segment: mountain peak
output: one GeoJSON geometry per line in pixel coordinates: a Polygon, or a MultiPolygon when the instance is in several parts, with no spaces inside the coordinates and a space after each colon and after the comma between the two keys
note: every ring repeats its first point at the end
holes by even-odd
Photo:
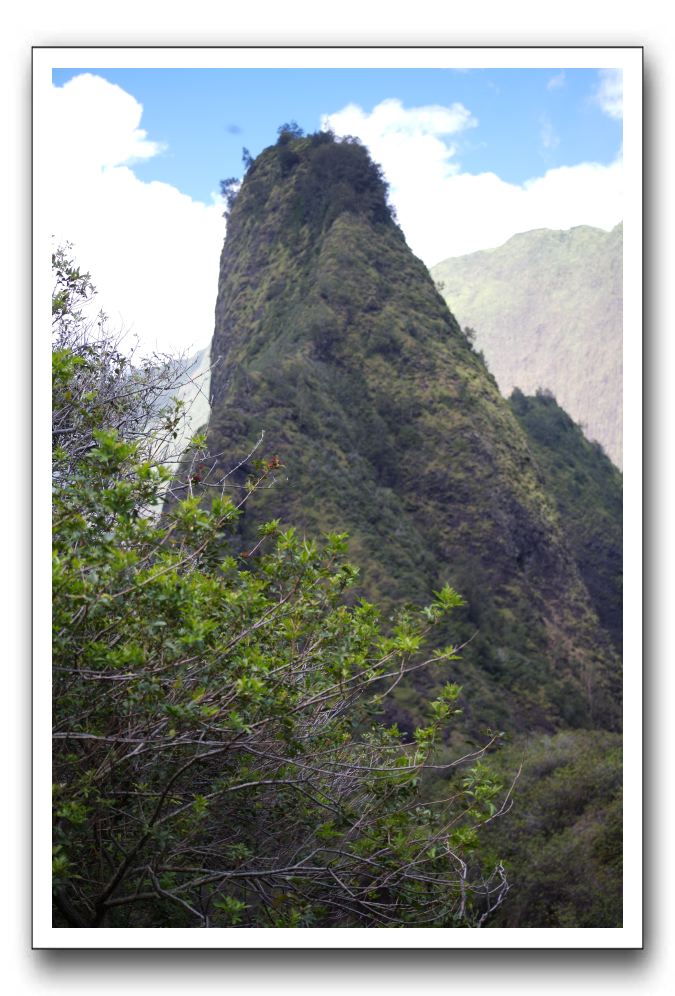
{"type": "MultiPolygon", "coordinates": [[[[381,603],[422,602],[447,581],[469,602],[451,638],[470,639],[465,665],[480,692],[466,711],[468,727],[502,724],[522,729],[617,722],[618,712],[609,686],[615,683],[617,664],[563,536],[555,503],[545,492],[521,425],[438,292],[425,266],[409,249],[386,204],[386,183],[361,144],[322,134],[304,137],[283,134],[251,164],[233,205],[222,255],[213,345],[212,414],[208,441],[225,471],[238,463],[264,431],[269,453],[278,454],[285,469],[274,488],[255,501],[242,522],[242,542],[248,542],[264,518],[279,518],[312,536],[329,531],[350,531],[353,560],[362,567],[363,593],[381,603]]],[[[393,717],[406,729],[415,725],[401,699],[393,717]]]]}
{"type": "Polygon", "coordinates": [[[236,198],[230,217],[230,224],[236,226],[240,216],[251,212],[258,214],[264,210],[281,211],[285,223],[292,233],[307,226],[315,235],[328,229],[342,213],[361,214],[375,224],[393,225],[392,211],[387,202],[388,187],[381,169],[370,157],[365,147],[355,138],[338,139],[329,131],[321,131],[305,136],[281,128],[277,144],[268,147],[254,160],[250,161],[241,189],[236,198]],[[274,198],[283,189],[283,196],[274,198]]]}

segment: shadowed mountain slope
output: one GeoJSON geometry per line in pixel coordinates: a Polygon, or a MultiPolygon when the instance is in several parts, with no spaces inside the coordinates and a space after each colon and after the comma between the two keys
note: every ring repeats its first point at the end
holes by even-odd
{"type": "Polygon", "coordinates": [[[599,446],[586,440],[580,429],[560,407],[552,395],[541,392],[532,398],[515,389],[509,402],[527,436],[531,450],[542,473],[543,482],[548,492],[556,501],[567,541],[572,551],[601,623],[610,634],[618,650],[622,651],[623,603],[622,571],[623,549],[623,509],[622,476],[599,446]]]}

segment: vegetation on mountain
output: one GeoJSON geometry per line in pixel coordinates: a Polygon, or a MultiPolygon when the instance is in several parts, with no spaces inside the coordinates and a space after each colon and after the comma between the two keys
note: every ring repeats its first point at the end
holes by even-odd
{"type": "Polygon", "coordinates": [[[623,603],[622,569],[623,530],[622,476],[597,443],[591,443],[549,392],[538,391],[534,397],[527,397],[516,388],[510,399],[512,409],[527,434],[530,448],[542,475],[547,492],[554,497],[568,544],[574,556],[601,623],[610,634],[618,651],[622,651],[623,603]]]}
{"type": "Polygon", "coordinates": [[[271,520],[259,526],[255,546],[234,556],[226,550],[226,538],[280,466],[275,457],[258,460],[241,488],[231,474],[215,472],[203,438],[195,438],[180,477],[161,463],[166,437],[180,434],[181,410],[165,403],[169,371],[153,362],[138,367],[120,352],[101,321],[93,333],[78,306],[92,291],[90,280],[61,251],[55,255],[53,382],[53,705],[54,923],[69,927],[424,926],[481,927],[507,894],[508,884],[499,858],[481,851],[479,830],[509,807],[511,791],[479,762],[497,733],[458,760],[437,761],[444,729],[456,717],[460,686],[447,680],[436,698],[424,704],[425,720],[408,740],[372,717],[382,701],[409,674],[458,659],[456,646],[428,646],[443,619],[463,601],[446,583],[424,609],[405,608],[385,627],[374,605],[352,597],[358,573],[346,560],[345,534],[328,534],[320,545],[271,520]],[[462,769],[436,798],[421,795],[426,771],[444,775],[462,769]]]}
{"type": "Polygon", "coordinates": [[[622,467],[622,272],[623,228],[621,223],[610,232],[582,225],[567,231],[536,230],[515,235],[501,247],[447,259],[431,268],[432,275],[442,286],[443,296],[460,323],[475,329],[475,341],[506,397],[516,386],[529,395],[541,388],[551,390],[567,413],[581,423],[589,440],[598,440],[617,467],[622,467]]]}
{"type": "MultiPolygon", "coordinates": [[[[463,681],[472,688],[471,703],[465,703],[464,731],[479,733],[489,724],[518,730],[555,729],[561,725],[617,727],[619,720],[619,665],[567,544],[555,501],[547,493],[521,425],[478,355],[450,313],[422,263],[412,255],[388,207],[381,172],[356,140],[337,141],[328,132],[296,138],[286,131],[251,164],[232,205],[222,257],[212,355],[210,450],[225,453],[223,468],[265,432],[265,443],[286,465],[276,484],[238,525],[244,542],[253,541],[259,517],[280,518],[313,537],[337,527],[348,528],[367,594],[387,606],[426,599],[447,577],[468,603],[456,620],[461,641],[471,639],[463,658],[463,681]]],[[[399,688],[389,716],[409,733],[418,723],[419,692],[433,692],[435,677],[430,670],[415,688],[399,688]]]]}
{"type": "Polygon", "coordinates": [[[507,777],[517,763],[523,763],[515,803],[506,821],[487,827],[484,845],[500,854],[511,886],[507,900],[489,924],[493,927],[621,927],[623,918],[622,872],[623,852],[622,752],[621,737],[610,732],[577,730],[545,735],[507,747],[490,761],[494,778],[507,777]]]}

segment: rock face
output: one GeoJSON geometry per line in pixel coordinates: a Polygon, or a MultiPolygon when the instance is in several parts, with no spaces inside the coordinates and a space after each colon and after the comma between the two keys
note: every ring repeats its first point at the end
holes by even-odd
{"type": "Polygon", "coordinates": [[[574,420],[580,423],[588,439],[599,441],[616,466],[622,467],[622,273],[623,229],[621,223],[610,233],[583,225],[567,231],[537,230],[516,235],[501,247],[445,260],[432,268],[432,275],[442,286],[443,296],[462,326],[475,329],[475,341],[506,397],[516,386],[528,395],[548,388],[574,420]]]}
{"type": "MultiPolygon", "coordinates": [[[[284,133],[250,165],[230,214],[221,263],[212,354],[210,448],[226,470],[238,463],[265,430],[264,453],[279,457],[285,468],[276,486],[248,508],[241,530],[253,536],[257,523],[276,516],[312,536],[328,530],[349,531],[352,560],[361,567],[362,591],[385,604],[423,601],[446,580],[465,596],[468,605],[451,630],[452,639],[474,637],[463,652],[460,677],[467,689],[466,728],[554,729],[563,725],[618,727],[620,670],[613,647],[599,620],[561,526],[558,504],[550,494],[520,422],[444,302],[422,262],[412,254],[386,203],[386,184],[361,145],[322,134],[299,138],[284,133]]],[[[401,700],[399,720],[405,726],[407,705],[401,700]]]]}

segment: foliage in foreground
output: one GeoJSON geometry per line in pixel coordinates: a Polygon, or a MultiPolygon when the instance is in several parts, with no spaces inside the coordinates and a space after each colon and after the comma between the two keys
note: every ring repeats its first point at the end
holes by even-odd
{"type": "MultiPolygon", "coordinates": [[[[272,521],[262,526],[254,548],[233,551],[227,540],[253,494],[270,483],[278,460],[264,460],[240,491],[229,476],[214,480],[199,441],[181,486],[155,460],[157,432],[171,432],[171,413],[152,411],[138,417],[138,377],[156,385],[157,368],[119,370],[116,350],[90,349],[74,304],[87,283],[64,256],[59,258],[56,273],[70,282],[69,299],[55,310],[54,392],[57,420],[54,441],[53,591],[54,899],[57,926],[479,926],[500,903],[508,888],[501,863],[483,870],[477,831],[509,807],[509,796],[480,763],[448,785],[441,798],[422,801],[419,784],[425,770],[452,771],[460,761],[433,766],[442,731],[455,711],[460,686],[448,681],[410,741],[372,721],[369,715],[404,676],[430,663],[456,660],[456,647],[421,652],[432,630],[462,599],[446,585],[425,609],[404,611],[385,634],[373,605],[346,599],[358,574],[345,560],[345,536],[332,533],[321,547],[272,521]],[[174,499],[161,519],[153,513],[172,487],[174,499]],[[98,378],[107,391],[82,390],[98,378]]],[[[489,744],[464,759],[478,760],[489,744]]]]}

